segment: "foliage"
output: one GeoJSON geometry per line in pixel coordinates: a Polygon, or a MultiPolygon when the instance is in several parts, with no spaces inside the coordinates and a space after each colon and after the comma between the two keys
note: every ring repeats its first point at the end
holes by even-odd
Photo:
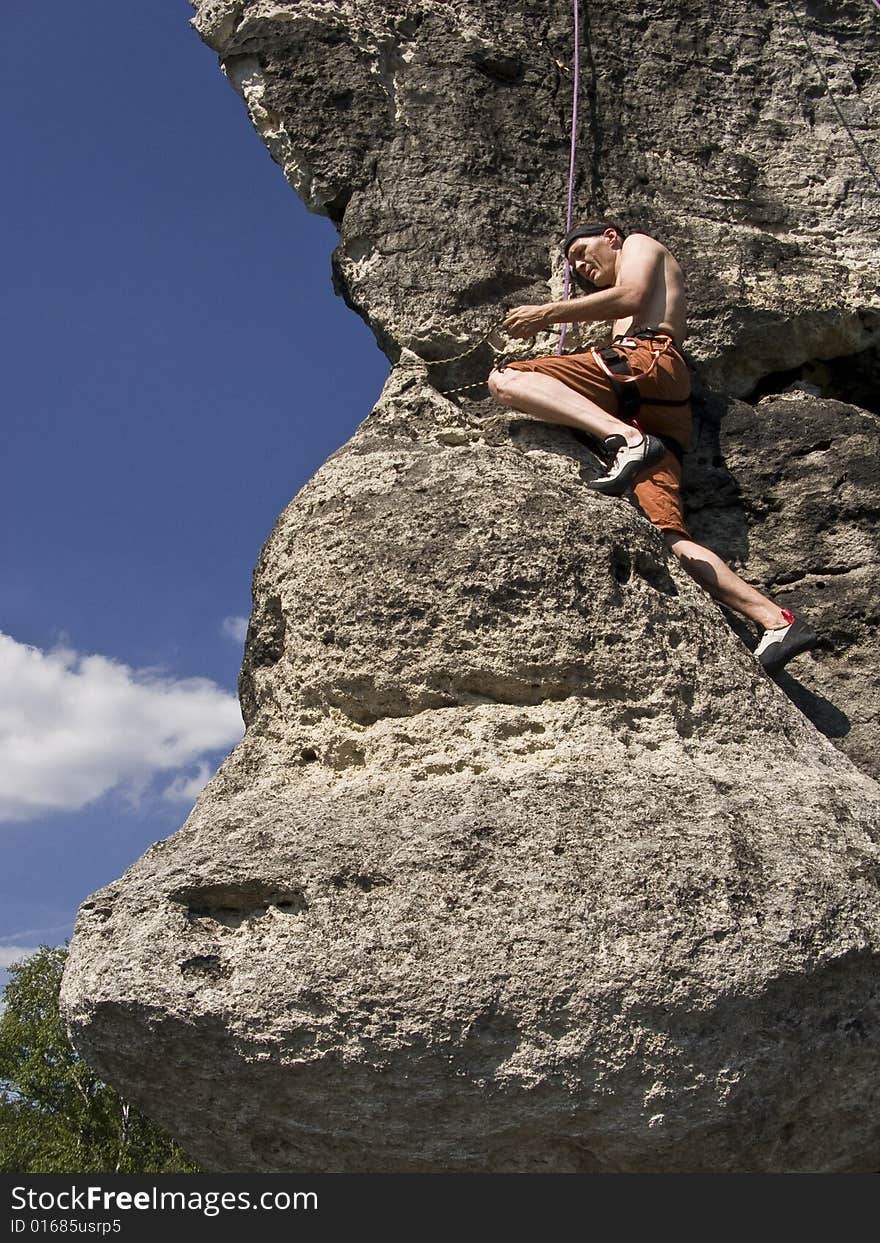
{"type": "Polygon", "coordinates": [[[59,1013],[58,996],[68,949],[41,947],[35,954],[9,968],[11,978],[4,992],[5,1009],[0,1016],[0,1173],[189,1173],[198,1170],[184,1152],[159,1127],[97,1078],[77,1054],[67,1036],[59,1013]]]}

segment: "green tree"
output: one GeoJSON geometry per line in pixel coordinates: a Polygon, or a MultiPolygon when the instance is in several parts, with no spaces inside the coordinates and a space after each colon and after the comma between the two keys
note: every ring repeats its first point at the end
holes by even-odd
{"type": "Polygon", "coordinates": [[[73,1049],[60,1018],[58,997],[67,949],[42,947],[32,956],[9,968],[11,978],[4,992],[5,1008],[0,1016],[0,1173],[196,1173],[197,1168],[179,1146],[146,1117],[95,1076],[73,1049]]]}

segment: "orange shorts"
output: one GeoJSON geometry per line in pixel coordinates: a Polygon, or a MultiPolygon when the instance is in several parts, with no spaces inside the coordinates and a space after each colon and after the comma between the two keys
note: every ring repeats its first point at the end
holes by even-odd
{"type": "MultiPolygon", "coordinates": [[[[637,382],[642,404],[637,417],[638,425],[646,432],[673,438],[684,450],[689,446],[692,421],[690,404],[668,406],[652,405],[652,398],[668,401],[684,401],[690,396],[690,382],[686,362],[671,345],[660,357],[650,374],[637,382]]],[[[619,418],[619,403],[606,374],[590,351],[516,361],[505,364],[505,368],[537,372],[555,378],[619,418]]],[[[659,528],[690,536],[685,520],[681,491],[682,466],[673,452],[668,452],[650,474],[640,480],[634,487],[635,496],[646,517],[659,528]]],[[[652,341],[629,339],[634,341],[633,346],[616,342],[614,348],[626,357],[634,374],[646,373],[653,362],[652,341]]]]}

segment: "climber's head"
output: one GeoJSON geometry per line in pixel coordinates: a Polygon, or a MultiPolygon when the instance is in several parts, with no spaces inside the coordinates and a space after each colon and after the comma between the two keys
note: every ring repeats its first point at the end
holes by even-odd
{"type": "Polygon", "coordinates": [[[593,220],[577,225],[569,231],[563,241],[563,251],[569,262],[574,280],[586,292],[609,287],[615,283],[617,258],[625,237],[623,230],[614,222],[603,220],[593,220]]]}

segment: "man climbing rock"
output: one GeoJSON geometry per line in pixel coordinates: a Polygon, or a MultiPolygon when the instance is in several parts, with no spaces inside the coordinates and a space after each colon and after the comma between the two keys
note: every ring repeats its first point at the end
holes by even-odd
{"type": "Polygon", "coordinates": [[[572,228],[562,244],[575,280],[586,296],[540,305],[524,305],[511,310],[501,326],[510,336],[528,338],[561,323],[613,321],[613,346],[560,356],[549,356],[509,363],[489,374],[489,390],[503,405],[546,421],[575,428],[603,441],[611,463],[604,475],[587,485],[603,494],[620,496],[631,486],[644,513],[662,532],[670,548],[690,575],[716,599],[764,629],[754,655],[769,673],[780,669],[793,657],[816,645],[817,635],[808,625],[745,582],[716,554],[692,539],[685,522],[681,493],[681,461],[692,432],[688,368],[679,350],[686,336],[686,300],[682,270],[668,248],[646,234],[626,234],[611,221],[592,221],[572,228]]]}

